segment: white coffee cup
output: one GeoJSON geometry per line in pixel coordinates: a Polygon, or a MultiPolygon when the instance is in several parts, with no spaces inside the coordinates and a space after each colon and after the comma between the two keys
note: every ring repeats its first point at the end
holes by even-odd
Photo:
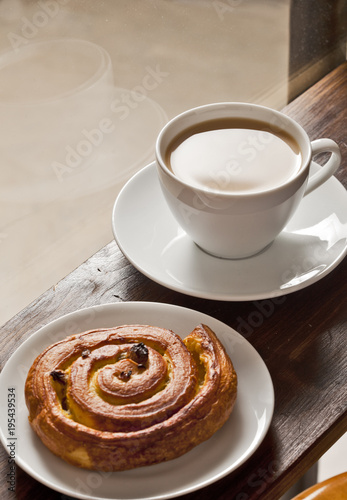
{"type": "MultiPolygon", "coordinates": [[[[157,171],[164,196],[172,213],[181,227],[202,250],[217,257],[233,259],[249,257],[265,249],[285,227],[297,208],[302,198],[320,186],[334,174],[340,163],[341,157],[338,145],[331,139],[319,139],[311,142],[306,132],[297,122],[280,112],[263,106],[246,103],[228,102],[205,105],[189,110],[177,116],[167,123],[161,131],[156,141],[156,157],[157,171]],[[244,191],[234,192],[212,189],[208,186],[197,186],[175,175],[168,164],[167,150],[173,140],[187,130],[207,121],[224,118],[242,118],[265,122],[269,130],[281,129],[297,143],[301,153],[301,163],[296,172],[283,182],[269,188],[254,190],[250,192],[244,191]],[[313,155],[328,151],[332,155],[316,174],[310,176],[310,167],[313,155]]],[[[263,168],[260,160],[259,168],[263,168]]]]}

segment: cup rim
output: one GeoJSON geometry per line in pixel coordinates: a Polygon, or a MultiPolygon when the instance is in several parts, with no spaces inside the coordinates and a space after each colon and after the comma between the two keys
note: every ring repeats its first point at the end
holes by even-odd
{"type": "Polygon", "coordinates": [[[192,108],[181,113],[170,119],[162,129],[157,137],[155,148],[156,163],[164,173],[177,183],[184,187],[199,193],[203,196],[211,196],[221,199],[246,199],[263,198],[272,194],[281,193],[296,186],[296,191],[307,180],[312,154],[311,142],[306,132],[300,124],[290,117],[282,112],[266,106],[249,102],[227,101],[212,103],[192,108]],[[163,139],[170,128],[176,123],[190,115],[199,114],[212,109],[223,109],[227,108],[233,108],[262,110],[290,123],[292,128],[296,129],[307,146],[307,151],[303,151],[300,144],[300,148],[303,155],[301,168],[292,177],[280,185],[260,191],[246,192],[236,192],[234,193],[214,190],[193,185],[175,176],[171,170],[166,166],[160,146],[163,139]]]}

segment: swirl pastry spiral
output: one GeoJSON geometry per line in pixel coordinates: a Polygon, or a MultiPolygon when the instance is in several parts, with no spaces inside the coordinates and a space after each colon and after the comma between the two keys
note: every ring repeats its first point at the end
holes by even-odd
{"type": "Polygon", "coordinates": [[[109,471],[124,470],[157,463],[178,457],[212,436],[228,419],[236,399],[237,389],[237,377],[231,361],[222,345],[212,330],[205,325],[199,325],[183,340],[171,330],[145,325],[126,325],[113,328],[94,330],[71,336],[50,346],[36,358],[29,371],[25,386],[25,394],[31,426],[45,445],[55,454],[73,465],[89,469],[109,471]]]}

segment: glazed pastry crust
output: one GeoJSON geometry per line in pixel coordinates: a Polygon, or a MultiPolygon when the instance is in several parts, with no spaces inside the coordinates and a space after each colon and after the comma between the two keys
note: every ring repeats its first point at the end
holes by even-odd
{"type": "Polygon", "coordinates": [[[125,325],[115,328],[94,330],[71,336],[50,346],[37,357],[29,371],[25,386],[25,395],[31,426],[45,445],[56,455],[73,465],[87,469],[109,471],[125,470],[163,462],[180,456],[211,437],[228,419],[235,403],[237,392],[237,376],[230,359],[214,332],[207,325],[199,325],[183,340],[171,330],[145,325],[125,325]]]}

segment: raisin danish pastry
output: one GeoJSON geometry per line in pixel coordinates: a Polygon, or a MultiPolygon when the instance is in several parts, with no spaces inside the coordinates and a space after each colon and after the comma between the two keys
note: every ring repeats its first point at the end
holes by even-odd
{"type": "Polygon", "coordinates": [[[212,436],[227,420],[235,403],[237,392],[237,377],[231,361],[219,340],[208,326],[199,325],[183,340],[171,330],[145,325],[125,325],[113,328],[94,330],[71,336],[50,346],[36,358],[29,371],[25,386],[25,394],[31,426],[45,445],[55,454],[71,464],[84,468],[107,471],[125,470],[158,463],[178,457],[212,436]]]}

